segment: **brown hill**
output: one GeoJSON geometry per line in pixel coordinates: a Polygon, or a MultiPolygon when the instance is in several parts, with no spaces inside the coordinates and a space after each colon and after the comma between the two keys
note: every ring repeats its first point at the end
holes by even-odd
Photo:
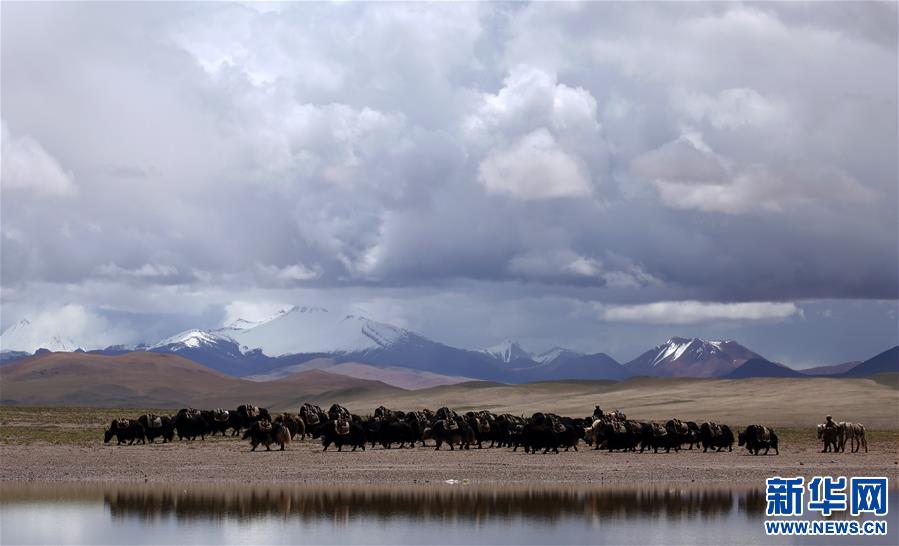
{"type": "Polygon", "coordinates": [[[188,406],[205,408],[218,407],[233,407],[247,400],[274,409],[295,409],[303,402],[329,401],[349,396],[385,396],[398,394],[405,391],[378,381],[359,379],[317,370],[302,371],[273,381],[259,382],[231,377],[175,355],[146,352],[133,352],[114,356],[79,353],[52,353],[37,355],[0,368],[0,403],[26,405],[74,405],[108,407],[147,407],[176,408],[188,406]]]}
{"type": "Polygon", "coordinates": [[[819,366],[799,370],[801,373],[812,376],[820,376],[841,374],[847,372],[862,362],[860,361],[851,361],[840,364],[819,366]]]}

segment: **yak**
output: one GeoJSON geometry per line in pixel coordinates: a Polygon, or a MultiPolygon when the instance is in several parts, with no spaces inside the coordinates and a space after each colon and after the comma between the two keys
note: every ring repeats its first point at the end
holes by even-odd
{"type": "Polygon", "coordinates": [[[117,445],[121,445],[127,442],[129,446],[137,442],[143,444],[145,443],[146,437],[143,426],[136,420],[130,420],[123,418],[112,420],[110,428],[105,431],[104,438],[104,443],[109,443],[114,436],[117,440],[117,445]]]}
{"type": "Polygon", "coordinates": [[[699,428],[699,436],[700,442],[703,448],[703,452],[707,452],[708,448],[715,448],[718,453],[727,447],[727,451],[732,451],[732,446],[734,442],[734,437],[730,428],[726,425],[719,425],[713,422],[704,422],[699,428]]]}
{"type": "MultiPolygon", "coordinates": [[[[522,418],[509,414],[501,414],[495,418],[493,429],[494,429],[494,436],[497,447],[513,447],[512,435],[515,427],[524,423],[522,418]]],[[[491,447],[495,446],[492,442],[491,447]]]]}
{"type": "Polygon", "coordinates": [[[255,420],[267,420],[271,423],[273,420],[267,409],[249,404],[242,404],[235,410],[239,417],[239,428],[248,428],[255,420]]]}
{"type": "Polygon", "coordinates": [[[425,429],[423,436],[426,438],[433,438],[436,443],[435,450],[439,450],[444,443],[449,444],[450,450],[454,450],[454,445],[458,444],[462,447],[470,432],[470,428],[463,420],[445,419],[437,419],[430,427],[425,429]]]}
{"type": "Polygon", "coordinates": [[[557,438],[559,445],[564,447],[566,452],[571,448],[578,452],[578,444],[583,436],[583,427],[576,426],[574,422],[566,422],[563,420],[562,425],[564,429],[562,432],[557,433],[557,438]]]}
{"type": "Polygon", "coordinates": [[[480,450],[483,446],[483,442],[489,440],[491,428],[488,412],[476,412],[470,411],[465,414],[464,419],[469,428],[472,430],[474,437],[474,444],[475,442],[480,450]]]}
{"type": "Polygon", "coordinates": [[[679,448],[685,444],[690,444],[691,449],[695,441],[692,436],[690,428],[687,423],[676,418],[668,420],[665,424],[665,428],[667,432],[671,437],[672,441],[676,441],[679,448]]]}
{"type": "Polygon", "coordinates": [[[654,453],[658,453],[658,449],[664,448],[668,454],[672,448],[677,452],[680,448],[681,443],[679,435],[656,423],[644,423],[641,429],[641,453],[648,448],[652,448],[654,453]]]}
{"type": "Polygon", "coordinates": [[[778,445],[778,438],[776,432],[772,429],[756,424],[747,427],[744,431],[739,433],[738,438],[738,445],[742,447],[745,445],[747,450],[754,455],[758,455],[761,449],[765,450],[764,456],[768,454],[769,449],[775,449],[775,454],[779,454],[778,445]]]}
{"type": "Polygon", "coordinates": [[[375,409],[373,416],[375,418],[383,420],[388,421],[402,420],[406,418],[407,413],[402,411],[396,410],[391,410],[382,405],[375,409]]]}
{"type": "Polygon", "coordinates": [[[381,436],[380,435],[382,426],[384,425],[385,421],[380,418],[375,417],[364,420],[361,424],[367,441],[370,442],[372,448],[374,448],[376,444],[380,443],[381,436]]]}
{"type": "Polygon", "coordinates": [[[158,416],[154,414],[144,414],[139,417],[138,421],[144,429],[146,438],[150,443],[154,442],[155,438],[161,437],[164,443],[173,441],[175,432],[173,419],[169,416],[158,416]]]}
{"type": "Polygon", "coordinates": [[[407,442],[410,448],[414,448],[415,442],[419,439],[410,423],[404,420],[402,421],[397,420],[392,421],[381,422],[379,433],[379,440],[382,446],[386,449],[390,449],[393,443],[399,443],[399,448],[404,448],[407,442]]]}
{"type": "Polygon", "coordinates": [[[323,451],[327,451],[328,447],[333,443],[341,452],[344,445],[352,446],[352,452],[358,447],[365,451],[365,444],[366,440],[365,433],[361,423],[345,419],[338,421],[326,421],[318,426],[313,433],[313,438],[322,437],[323,451]]]}
{"type": "Polygon", "coordinates": [[[601,420],[595,420],[590,428],[590,439],[594,446],[594,450],[598,450],[604,448],[611,452],[614,450],[629,451],[635,451],[636,447],[639,442],[638,426],[631,422],[613,419],[607,417],[601,420]]]}
{"type": "Polygon", "coordinates": [[[204,410],[200,412],[209,426],[210,434],[214,436],[217,433],[221,433],[222,436],[226,436],[226,431],[236,425],[239,427],[240,421],[231,418],[233,412],[220,408],[213,410],[204,410]]]}
{"type": "Polygon", "coordinates": [[[525,424],[522,431],[522,442],[526,452],[535,453],[541,448],[546,455],[551,449],[554,453],[558,453],[559,440],[558,435],[565,430],[564,426],[554,418],[555,416],[545,414],[537,412],[533,415],[527,424],[525,424]]]}
{"type": "Polygon", "coordinates": [[[264,445],[267,451],[271,451],[271,444],[279,444],[281,452],[285,449],[285,445],[290,443],[291,439],[291,434],[288,428],[282,423],[273,423],[264,419],[260,419],[253,422],[247,429],[242,438],[245,440],[249,440],[252,447],[250,451],[255,451],[259,445],[264,445]]]}
{"type": "Polygon", "coordinates": [[[280,423],[290,432],[291,440],[297,436],[301,438],[305,437],[305,424],[299,415],[285,412],[276,416],[274,421],[276,424],[280,423]]]}
{"type": "Polygon", "coordinates": [[[305,425],[307,435],[312,436],[312,431],[324,422],[328,418],[326,413],[319,406],[305,402],[300,409],[299,414],[305,425]]]}
{"type": "Polygon", "coordinates": [[[210,434],[209,424],[198,410],[183,408],[177,414],[174,420],[174,426],[178,436],[179,440],[186,438],[190,440],[195,440],[198,436],[205,441],[205,435],[210,434]]]}
{"type": "Polygon", "coordinates": [[[329,409],[328,413],[328,417],[333,421],[344,420],[351,420],[351,415],[348,409],[338,404],[333,404],[329,409]]]}

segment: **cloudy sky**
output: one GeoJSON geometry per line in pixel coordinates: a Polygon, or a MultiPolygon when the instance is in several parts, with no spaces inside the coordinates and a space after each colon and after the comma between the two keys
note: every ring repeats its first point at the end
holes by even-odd
{"type": "Polygon", "coordinates": [[[26,316],[42,328],[93,345],[156,339],[188,327],[214,327],[238,316],[258,318],[294,302],[357,312],[463,347],[484,347],[511,336],[533,350],[559,345],[608,353],[624,361],[673,335],[734,338],[772,359],[800,366],[866,358],[898,343],[899,237],[897,182],[897,8],[895,3],[731,4],[717,3],[468,4],[2,4],[2,74],[2,328],[26,316]]]}

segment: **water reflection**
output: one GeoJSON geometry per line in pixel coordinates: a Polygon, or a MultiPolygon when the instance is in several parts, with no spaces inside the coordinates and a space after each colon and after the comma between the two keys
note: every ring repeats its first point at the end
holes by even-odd
{"type": "MultiPolygon", "coordinates": [[[[764,534],[765,495],[763,490],[665,486],[625,488],[544,486],[518,487],[423,485],[408,487],[376,487],[366,484],[316,488],[249,485],[190,485],[180,487],[136,484],[80,485],[0,485],[0,544],[138,544],[308,543],[313,544],[574,544],[595,543],[618,544],[776,544],[811,543],[896,544],[896,516],[890,515],[890,536],[864,539],[769,537],[764,534]]],[[[897,490],[890,490],[890,506],[899,506],[897,490]]]]}
{"type": "Polygon", "coordinates": [[[694,490],[676,489],[633,491],[622,490],[550,489],[484,489],[473,487],[459,487],[368,490],[364,485],[355,490],[338,489],[334,490],[283,489],[279,490],[147,490],[110,492],[104,495],[104,501],[113,517],[137,517],[151,520],[171,516],[185,520],[200,518],[257,518],[265,516],[278,516],[308,520],[328,519],[373,518],[384,521],[401,517],[419,521],[434,520],[538,519],[549,522],[572,516],[623,519],[639,517],[693,518],[697,517],[712,518],[731,513],[738,502],[741,511],[752,513],[764,512],[764,495],[756,490],[737,495],[730,490],[694,490]]]}

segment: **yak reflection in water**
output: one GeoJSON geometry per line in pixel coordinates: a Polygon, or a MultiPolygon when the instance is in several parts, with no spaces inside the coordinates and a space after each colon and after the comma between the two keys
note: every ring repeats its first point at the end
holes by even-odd
{"type": "Polygon", "coordinates": [[[634,491],[618,490],[561,490],[482,489],[465,487],[442,489],[390,489],[369,491],[284,489],[195,491],[189,490],[154,490],[106,492],[104,501],[113,517],[136,517],[150,519],[173,516],[178,519],[221,518],[251,519],[274,516],[312,521],[325,518],[334,521],[360,517],[387,520],[402,517],[415,520],[507,520],[516,518],[549,521],[570,517],[623,519],[655,517],[678,518],[710,518],[731,513],[736,505],[741,512],[759,513],[764,511],[764,495],[759,491],[736,492],[728,490],[685,490],[681,489],[634,491]]]}

